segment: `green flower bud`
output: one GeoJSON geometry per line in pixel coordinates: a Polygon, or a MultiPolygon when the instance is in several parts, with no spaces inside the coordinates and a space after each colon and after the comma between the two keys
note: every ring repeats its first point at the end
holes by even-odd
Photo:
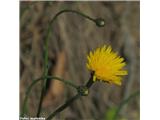
{"type": "Polygon", "coordinates": [[[97,18],[95,21],[96,25],[99,27],[104,27],[105,26],[105,22],[104,19],[100,18],[97,18]]]}

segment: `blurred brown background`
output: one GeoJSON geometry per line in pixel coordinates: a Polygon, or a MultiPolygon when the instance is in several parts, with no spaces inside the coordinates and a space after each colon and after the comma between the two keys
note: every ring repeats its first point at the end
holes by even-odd
{"type": "MultiPolygon", "coordinates": [[[[89,96],[83,97],[75,102],[69,107],[63,111],[60,115],[56,116],[56,119],[75,120],[99,120],[106,119],[105,116],[108,110],[114,106],[118,106],[120,102],[139,89],[139,52],[140,48],[139,37],[140,27],[139,29],[140,10],[139,2],[66,2],[39,2],[21,1],[20,4],[20,104],[21,108],[24,99],[26,88],[31,84],[32,80],[41,76],[43,72],[44,58],[44,39],[48,23],[56,13],[63,9],[70,9],[80,11],[94,18],[101,17],[105,19],[106,23],[105,27],[101,28],[97,27],[94,23],[76,14],[70,13],[62,14],[56,21],[53,26],[53,29],[51,37],[49,41],[49,74],[51,75],[60,77],[72,81],[78,85],[83,84],[87,81],[90,75],[89,71],[86,68],[86,56],[89,51],[104,44],[111,44],[115,52],[117,50],[119,54],[124,57],[127,63],[127,67],[129,74],[128,76],[124,77],[122,87],[102,83],[98,83],[91,87],[89,96]]],[[[48,90],[43,102],[43,108],[41,116],[46,116],[66,100],[71,97],[77,92],[58,81],[48,81],[47,86],[48,90]]],[[[124,106],[120,113],[119,119],[123,118],[123,120],[139,120],[139,97],[137,97],[124,106]]],[[[41,88],[41,83],[38,83],[34,88],[29,96],[28,111],[27,115],[31,116],[35,116],[39,100],[41,88]]]]}

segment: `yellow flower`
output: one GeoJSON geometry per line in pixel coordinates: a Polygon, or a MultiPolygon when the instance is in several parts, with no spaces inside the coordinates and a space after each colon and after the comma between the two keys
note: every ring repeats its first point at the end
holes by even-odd
{"type": "Polygon", "coordinates": [[[87,57],[88,60],[86,65],[88,69],[92,72],[94,72],[93,80],[95,81],[98,80],[110,83],[113,83],[117,85],[121,85],[121,81],[122,77],[123,76],[128,74],[126,70],[123,70],[123,68],[126,64],[127,63],[123,62],[124,60],[123,58],[117,55],[117,53],[113,52],[111,46],[108,46],[104,45],[103,47],[99,48],[92,52],[92,50],[87,57]]]}

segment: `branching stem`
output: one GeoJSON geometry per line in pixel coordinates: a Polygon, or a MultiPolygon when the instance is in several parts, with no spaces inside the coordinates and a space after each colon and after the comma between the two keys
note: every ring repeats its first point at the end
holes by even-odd
{"type": "MultiPolygon", "coordinates": [[[[70,10],[66,9],[67,10],[63,10],[57,13],[50,22],[48,26],[48,28],[45,40],[45,51],[44,62],[45,60],[44,67],[44,72],[43,76],[48,76],[48,43],[51,33],[51,29],[53,24],[57,17],[63,13],[65,13],[69,12],[74,13],[83,17],[93,22],[98,26],[100,27],[104,25],[102,23],[102,25],[100,24],[104,21],[100,19],[94,19],[90,17],[89,16],[82,13],[74,10],[70,10]]],[[[46,86],[47,78],[44,78],[42,85],[41,95],[38,107],[37,116],[38,117],[39,117],[41,110],[43,98],[46,90],[46,86]]]]}

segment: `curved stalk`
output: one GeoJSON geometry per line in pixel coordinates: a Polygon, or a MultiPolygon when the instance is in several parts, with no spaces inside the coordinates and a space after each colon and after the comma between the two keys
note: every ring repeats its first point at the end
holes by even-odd
{"type": "Polygon", "coordinates": [[[72,87],[76,89],[78,88],[78,86],[67,80],[62,79],[62,78],[50,76],[45,77],[48,79],[53,79],[63,82],[63,83],[72,87]]]}
{"type": "Polygon", "coordinates": [[[27,99],[28,101],[29,94],[33,86],[41,80],[44,78],[41,77],[35,80],[33,80],[33,81],[29,87],[27,89],[26,93],[23,104],[22,108],[22,112],[20,116],[24,116],[24,114],[26,111],[27,99]]]}
{"type": "Polygon", "coordinates": [[[20,116],[22,116],[23,117],[26,112],[26,107],[29,95],[31,91],[31,90],[35,84],[44,79],[53,79],[63,82],[63,83],[72,87],[76,89],[78,88],[78,86],[71,82],[58,77],[51,76],[47,76],[45,77],[41,77],[37,79],[33,80],[33,81],[29,87],[27,89],[25,97],[22,108],[22,112],[20,116]]]}
{"type": "Polygon", "coordinates": [[[57,108],[54,112],[50,114],[48,118],[45,120],[50,120],[57,114],[61,112],[70,105],[76,100],[82,96],[87,96],[89,92],[89,88],[94,84],[93,77],[94,73],[91,73],[90,79],[89,79],[85,85],[86,86],[81,86],[77,87],[77,91],[78,93],[70,99],[65,102],[64,104],[57,108]]]}
{"type": "MultiPolygon", "coordinates": [[[[48,28],[45,40],[45,53],[44,62],[45,60],[44,67],[44,75],[42,76],[48,76],[48,43],[50,36],[51,32],[51,28],[53,24],[57,17],[63,13],[65,13],[69,12],[74,13],[83,17],[95,23],[96,23],[97,26],[102,27],[104,26],[104,22],[103,19],[94,19],[90,17],[89,16],[82,13],[74,10],[70,10],[66,9],[67,10],[63,10],[57,13],[50,22],[48,28]]],[[[42,102],[46,88],[46,85],[47,79],[46,77],[43,81],[42,86],[41,95],[40,99],[37,113],[37,117],[39,117],[41,111],[42,103],[42,102]]]]}

